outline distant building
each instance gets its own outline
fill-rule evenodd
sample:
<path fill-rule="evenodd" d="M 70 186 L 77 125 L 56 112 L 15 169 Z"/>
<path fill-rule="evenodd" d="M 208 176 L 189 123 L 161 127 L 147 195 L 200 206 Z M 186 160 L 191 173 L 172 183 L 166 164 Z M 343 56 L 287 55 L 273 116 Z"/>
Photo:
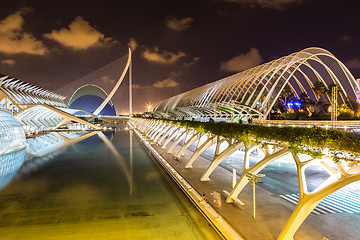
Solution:
<path fill-rule="evenodd" d="M 106 92 L 98 86 L 94 85 L 84 85 L 76 90 L 70 99 L 68 104 L 69 108 L 73 109 L 77 109 L 87 111 L 85 112 L 79 112 L 75 115 L 87 115 L 86 112 L 90 113 L 94 113 L 95 111 L 108 96 Z M 101 116 L 116 116 L 116 112 L 113 104 L 110 100 L 101 111 L 99 114 Z"/>
<path fill-rule="evenodd" d="M 8 76 L 9 75 L 0 74 L 0 119 L 0 137 L 2 133 L 9 135 L 14 131 L 14 134 L 24 134 L 23 129 L 22 131 L 18 130 L 18 125 L 26 131 L 34 131 L 52 129 L 58 128 L 68 123 L 75 122 L 91 128 L 99 129 L 99 127 L 84 120 L 76 117 L 73 115 L 80 110 L 68 108 L 64 101 L 66 97 L 38 86 L 23 81 L 19 79 Z M 0 151 L 3 142 L 5 138 L 0 141 Z M 22 139 L 18 136 L 14 136 L 14 139 Z M 7 125 L 13 130 L 7 130 Z M 13 121 L 16 119 L 17 123 Z M 12 142 L 10 145 L 14 145 Z"/>

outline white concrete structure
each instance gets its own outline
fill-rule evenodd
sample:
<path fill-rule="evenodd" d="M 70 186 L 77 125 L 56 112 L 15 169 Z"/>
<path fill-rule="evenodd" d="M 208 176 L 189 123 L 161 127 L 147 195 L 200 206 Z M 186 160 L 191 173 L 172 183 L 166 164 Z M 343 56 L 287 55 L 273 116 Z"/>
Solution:
<path fill-rule="evenodd" d="M 182 140 L 185 141 L 178 153 L 174 153 L 175 157 L 180 159 L 185 150 L 192 144 L 196 143 L 196 148 L 193 154 L 186 164 L 186 168 L 191 168 L 196 161 L 200 154 L 216 143 L 216 150 L 212 161 L 200 179 L 202 181 L 210 181 L 210 177 L 213 172 L 228 156 L 241 148 L 245 148 L 245 156 L 242 175 L 233 188 L 226 201 L 228 203 L 239 202 L 238 196 L 248 182 L 247 174 L 257 174 L 268 165 L 285 155 L 290 153 L 296 165 L 299 189 L 299 199 L 296 207 L 284 227 L 277 239 L 286 240 L 292 239 L 295 233 L 306 218 L 325 197 L 345 186 L 354 182 L 360 180 L 360 158 L 353 161 L 348 161 L 346 153 L 342 153 L 338 155 L 339 161 L 334 163 L 331 151 L 324 150 L 321 157 L 316 159 L 309 156 L 300 155 L 290 148 L 287 142 L 277 142 L 269 140 L 262 140 L 256 144 L 254 143 L 248 145 L 235 139 L 229 139 L 209 133 L 200 132 L 195 129 L 188 129 L 156 120 L 142 119 L 131 119 L 131 123 L 139 131 L 154 142 L 164 148 L 169 144 L 168 152 L 172 152 L 175 146 Z M 315 189 L 311 192 L 308 191 L 307 182 L 305 171 L 308 167 L 315 165 L 322 167 L 330 176 Z M 256 150 L 262 151 L 265 156 L 259 161 L 250 167 L 249 160 L 250 153 Z"/>
<path fill-rule="evenodd" d="M 312 47 L 252 68 L 222 79 L 172 97 L 157 103 L 153 111 L 155 116 L 167 118 L 191 118 L 202 119 L 200 118 L 220 117 L 229 119 L 238 118 L 246 118 L 251 117 L 255 120 L 262 121 L 266 119 L 287 83 L 296 97 L 299 97 L 304 92 L 308 94 L 312 100 L 316 101 L 320 98 L 312 89 L 316 81 L 321 81 L 325 86 L 328 89 L 331 84 L 336 84 L 339 88 L 339 93 L 338 100 L 353 109 L 353 103 L 356 99 L 356 89 L 359 89 L 359 85 L 344 64 L 337 59 L 334 55 L 324 49 Z M 331 95 L 326 95 L 327 100 L 331 99 Z"/>
<path fill-rule="evenodd" d="M 73 109 L 69 109 L 64 102 L 65 97 L 32 84 L 4 75 L 0 75 L 0 104 L 4 106 L 4 108 L 12 113 L 24 126 L 25 130 L 40 130 L 48 128 L 57 128 L 68 122 L 74 121 L 88 126 L 95 129 L 99 129 L 99 127 L 84 120 L 71 115 L 80 110 Z"/>

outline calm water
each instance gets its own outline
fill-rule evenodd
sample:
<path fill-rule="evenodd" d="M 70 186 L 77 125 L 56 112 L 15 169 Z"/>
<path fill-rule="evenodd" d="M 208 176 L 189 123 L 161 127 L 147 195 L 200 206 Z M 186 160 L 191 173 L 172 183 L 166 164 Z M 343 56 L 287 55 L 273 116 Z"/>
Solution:
<path fill-rule="evenodd" d="M 3 170 L 0 186 L 5 185 L 0 191 L 0 239 L 177 239 L 218 239 L 213 230 L 183 194 L 163 173 L 143 149 L 135 135 L 127 131 L 95 135 L 82 141 L 44 157 L 34 157 L 27 161 L 17 170 L 22 163 L 24 154 L 19 152 L 10 162 L 9 157 L 0 163 L 5 164 L 14 163 L 11 169 Z"/>

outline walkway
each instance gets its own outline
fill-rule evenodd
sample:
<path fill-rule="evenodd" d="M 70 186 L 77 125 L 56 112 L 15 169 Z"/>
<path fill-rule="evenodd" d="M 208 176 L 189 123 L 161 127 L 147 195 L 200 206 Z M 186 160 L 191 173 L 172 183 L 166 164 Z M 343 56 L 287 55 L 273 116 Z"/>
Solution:
<path fill-rule="evenodd" d="M 211 176 L 211 180 L 207 182 L 202 182 L 199 180 L 210 162 L 202 156 L 199 156 L 191 169 L 185 169 L 185 165 L 193 153 L 186 149 L 185 154 L 176 161 L 173 154 L 166 153 L 171 144 L 168 144 L 166 149 L 161 149 L 158 145 L 153 144 L 151 145 L 200 193 L 205 193 L 211 205 L 228 221 L 247 239 L 251 240 L 260 239 L 276 239 L 295 207 L 293 203 L 282 198 L 278 195 L 270 192 L 256 185 L 256 219 L 254 220 L 252 216 L 252 188 L 248 184 L 238 198 L 246 204 L 242 206 L 236 203 L 230 204 L 225 204 L 226 195 L 223 191 L 231 192 L 232 188 L 232 172 L 222 167 L 217 167 Z M 329 239 L 357 239 L 360 233 L 360 228 L 355 224 L 360 214 L 341 213 L 337 213 L 335 219 L 332 214 L 310 215 L 301 226 L 295 235 L 295 239 L 302 239 L 307 240 L 328 238 Z M 172 152 L 177 153 L 181 147 L 178 144 Z M 219 192 L 222 201 L 217 200 L 216 196 Z M 294 192 L 299 190 L 294 185 Z M 341 222 L 341 229 L 339 226 Z"/>

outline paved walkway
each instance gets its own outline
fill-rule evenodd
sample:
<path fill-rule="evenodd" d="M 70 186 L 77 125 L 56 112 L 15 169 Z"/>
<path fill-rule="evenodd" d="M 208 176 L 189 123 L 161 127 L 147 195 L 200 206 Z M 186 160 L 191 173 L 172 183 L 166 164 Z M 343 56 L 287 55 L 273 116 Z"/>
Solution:
<path fill-rule="evenodd" d="M 224 190 L 231 192 L 232 188 L 232 172 L 220 166 L 216 168 L 210 177 L 211 181 L 201 183 L 200 178 L 210 164 L 209 160 L 206 159 L 201 156 L 195 161 L 192 169 L 185 169 L 186 164 L 190 158 L 193 152 L 187 150 L 184 155 L 177 160 L 174 159 L 174 154 L 168 154 L 166 150 L 171 146 L 170 142 L 167 149 L 161 149 L 158 145 L 152 144 L 155 149 L 201 194 L 205 193 L 211 205 L 238 231 L 248 240 L 263 239 L 276 239 L 296 205 L 256 185 L 256 220 L 252 216 L 253 207 L 252 200 L 252 186 L 247 185 L 238 198 L 246 204 L 242 206 L 236 203 L 228 204 L 225 202 L 226 196 L 223 191 Z M 336 213 L 336 219 L 332 214 L 310 215 L 301 226 L 295 235 L 295 239 L 307 240 L 327 238 L 331 240 L 336 239 L 359 239 L 360 234 L 360 230 L 357 224 L 359 217 L 359 213 Z M 178 144 L 172 152 L 177 153 L 181 147 Z M 220 201 L 217 199 L 220 194 Z"/>

